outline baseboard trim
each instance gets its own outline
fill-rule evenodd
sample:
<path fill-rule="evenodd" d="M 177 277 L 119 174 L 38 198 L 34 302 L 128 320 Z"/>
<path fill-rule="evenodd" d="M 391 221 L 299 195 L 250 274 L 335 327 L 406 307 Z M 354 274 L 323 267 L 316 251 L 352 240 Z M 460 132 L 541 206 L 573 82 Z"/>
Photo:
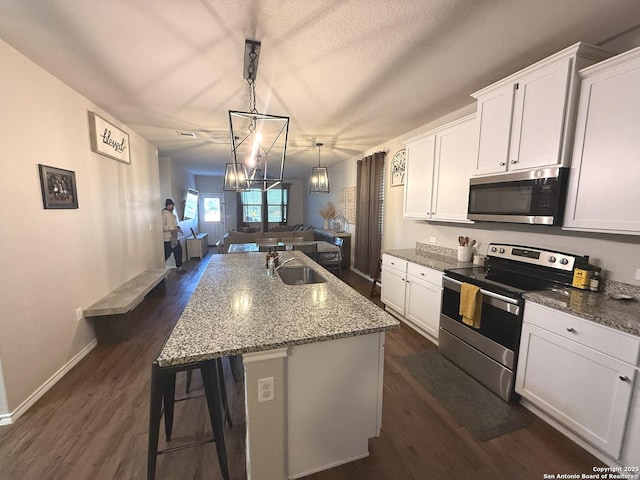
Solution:
<path fill-rule="evenodd" d="M 350 458 L 344 459 L 324 466 L 309 470 L 309 471 L 291 476 L 288 476 L 289 480 L 293 480 L 305 477 L 312 474 L 316 473 L 339 466 L 348 463 L 365 458 L 369 456 L 369 452 L 353 456 Z"/>
<path fill-rule="evenodd" d="M 92 341 L 63 366 L 43 384 L 30 395 L 25 401 L 20 404 L 16 410 L 8 414 L 0 415 L 0 426 L 8 425 L 13 423 L 21 416 L 50 389 L 69 371 L 77 364 L 97 346 L 97 338 Z"/>

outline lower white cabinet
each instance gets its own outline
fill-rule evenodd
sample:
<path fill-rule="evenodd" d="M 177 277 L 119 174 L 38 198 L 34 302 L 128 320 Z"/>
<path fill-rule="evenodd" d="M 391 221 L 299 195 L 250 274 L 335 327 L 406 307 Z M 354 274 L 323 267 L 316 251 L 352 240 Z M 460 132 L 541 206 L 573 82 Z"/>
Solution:
<path fill-rule="evenodd" d="M 528 402 L 599 450 L 620 461 L 636 375 L 640 338 L 537 304 L 526 302 L 516 381 L 516 391 Z"/>
<path fill-rule="evenodd" d="M 407 324 L 422 334 L 437 342 L 441 301 L 442 272 L 438 271 L 385 254 L 383 254 L 381 300 L 392 313 L 396 313 Z"/>

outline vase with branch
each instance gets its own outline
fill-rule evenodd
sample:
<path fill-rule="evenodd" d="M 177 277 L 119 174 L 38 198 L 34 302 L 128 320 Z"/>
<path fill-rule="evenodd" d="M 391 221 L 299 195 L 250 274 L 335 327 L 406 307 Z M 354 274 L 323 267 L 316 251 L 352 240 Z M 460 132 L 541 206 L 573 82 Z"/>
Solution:
<path fill-rule="evenodd" d="M 319 206 L 318 211 L 319 215 L 323 218 L 324 222 L 323 229 L 328 230 L 329 228 L 329 220 L 336 216 L 336 211 L 335 207 L 332 202 L 328 202 L 326 206 Z"/>

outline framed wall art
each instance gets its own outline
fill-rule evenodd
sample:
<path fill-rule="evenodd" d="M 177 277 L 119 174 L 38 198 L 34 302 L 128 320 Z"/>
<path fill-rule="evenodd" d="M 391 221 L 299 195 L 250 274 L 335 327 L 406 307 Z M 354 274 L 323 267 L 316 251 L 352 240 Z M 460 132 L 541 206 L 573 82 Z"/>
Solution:
<path fill-rule="evenodd" d="M 75 172 L 49 166 L 38 164 L 39 169 L 41 189 L 43 201 L 43 205 L 45 209 L 78 209 L 78 203 Z"/>
<path fill-rule="evenodd" d="M 405 176 L 406 160 L 406 149 L 402 149 L 395 153 L 392 159 L 391 166 L 391 179 L 390 186 L 399 186 L 404 185 Z"/>
<path fill-rule="evenodd" d="M 92 151 L 106 156 L 127 164 L 131 164 L 130 154 L 129 135 L 94 112 L 89 111 L 89 118 L 91 146 Z"/>

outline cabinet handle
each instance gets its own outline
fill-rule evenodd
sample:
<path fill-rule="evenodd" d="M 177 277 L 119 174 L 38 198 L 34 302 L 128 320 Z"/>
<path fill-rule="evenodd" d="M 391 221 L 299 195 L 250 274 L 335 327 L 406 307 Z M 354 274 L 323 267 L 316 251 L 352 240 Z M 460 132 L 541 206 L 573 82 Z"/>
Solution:
<path fill-rule="evenodd" d="M 518 162 L 518 160 L 511 160 L 510 163 L 513 164 L 517 164 Z"/>
<path fill-rule="evenodd" d="M 576 330 L 572 327 L 568 327 L 567 326 L 566 331 L 572 333 L 576 333 Z"/>
<path fill-rule="evenodd" d="M 619 379 L 622 381 L 627 382 L 630 380 L 629 377 L 628 377 L 624 375 L 619 375 Z"/>
<path fill-rule="evenodd" d="M 506 162 L 500 162 L 499 165 L 501 166 L 505 166 L 506 164 Z"/>
<path fill-rule="evenodd" d="M 423 273 L 421 273 L 421 276 L 425 276 L 425 274 Z"/>

